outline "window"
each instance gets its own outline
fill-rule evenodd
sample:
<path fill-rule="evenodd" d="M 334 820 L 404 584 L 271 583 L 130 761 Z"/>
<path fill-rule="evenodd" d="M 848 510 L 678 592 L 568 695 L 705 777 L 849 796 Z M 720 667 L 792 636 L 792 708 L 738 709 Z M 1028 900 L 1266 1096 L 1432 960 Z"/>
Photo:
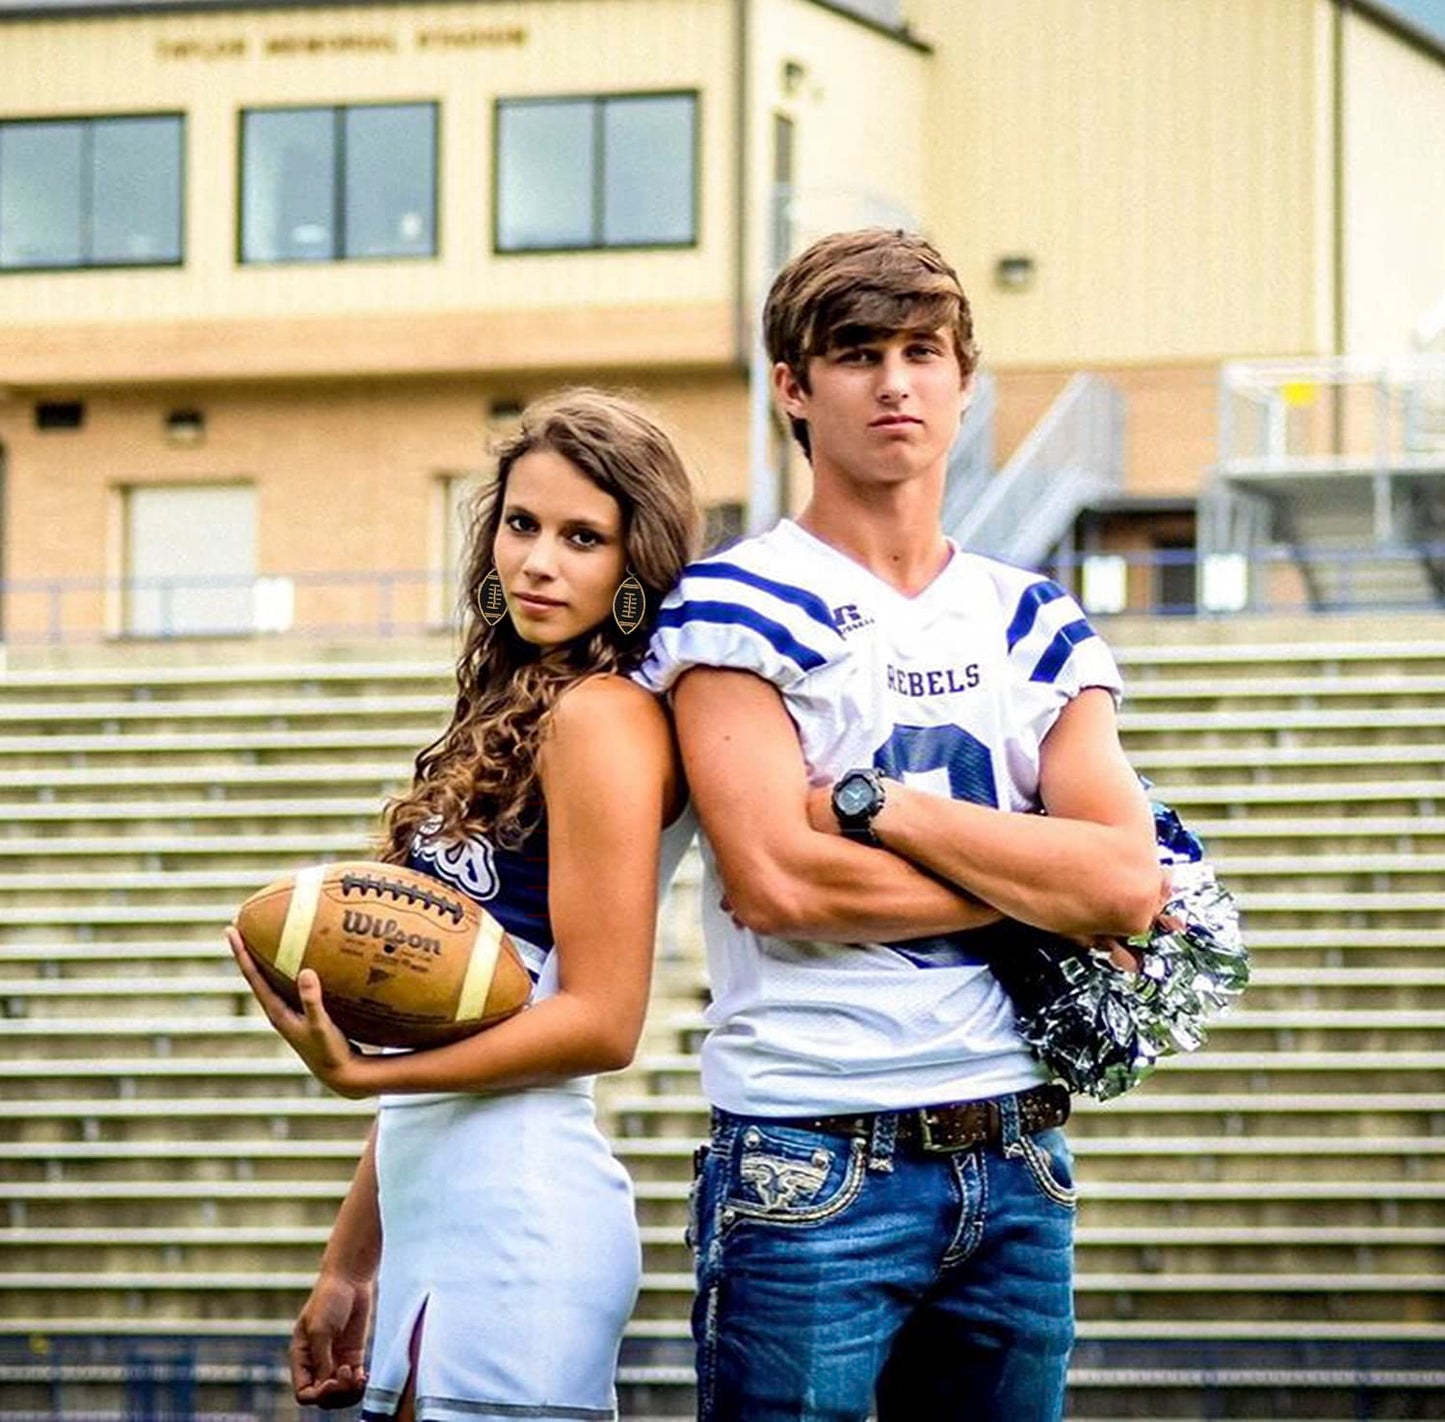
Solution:
<path fill-rule="evenodd" d="M 263 263 L 435 256 L 436 250 L 436 104 L 406 104 L 246 111 L 242 117 L 241 261 Z"/>
<path fill-rule="evenodd" d="M 496 118 L 495 247 L 501 252 L 695 245 L 697 238 L 697 98 L 696 93 L 498 100 Z"/>
<path fill-rule="evenodd" d="M 183 117 L 176 115 L 0 121 L 0 270 L 175 265 L 182 261 Z"/>

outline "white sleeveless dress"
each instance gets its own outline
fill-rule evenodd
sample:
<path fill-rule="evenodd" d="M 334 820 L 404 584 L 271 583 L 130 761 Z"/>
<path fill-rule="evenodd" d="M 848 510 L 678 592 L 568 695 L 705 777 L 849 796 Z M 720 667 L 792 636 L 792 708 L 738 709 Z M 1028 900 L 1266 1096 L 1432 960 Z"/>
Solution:
<path fill-rule="evenodd" d="M 597 1127 L 591 1077 L 550 1087 L 488 1095 L 443 1094 L 382 1097 L 378 1110 L 377 1161 L 383 1244 L 364 1418 L 392 1417 L 409 1375 L 412 1333 L 420 1319 L 414 1410 L 420 1422 L 476 1422 L 479 1417 L 524 1417 L 533 1422 L 609 1422 L 616 1417 L 615 1375 L 621 1334 L 637 1298 L 642 1257 L 630 1180 Z M 506 926 L 536 972 L 535 1002 L 557 991 L 557 959 L 548 944 L 523 939 L 508 920 L 507 856 L 485 849 L 496 887 L 485 904 Z M 690 811 L 664 832 L 658 884 L 664 892 L 696 828 Z M 475 863 L 459 869 L 451 855 L 444 877 L 479 888 Z"/>

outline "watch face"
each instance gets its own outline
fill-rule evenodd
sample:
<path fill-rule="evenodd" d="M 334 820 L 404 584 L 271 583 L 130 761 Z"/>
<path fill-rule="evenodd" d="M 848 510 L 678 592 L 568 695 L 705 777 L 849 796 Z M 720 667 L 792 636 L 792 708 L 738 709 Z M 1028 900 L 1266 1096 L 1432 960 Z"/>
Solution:
<path fill-rule="evenodd" d="M 837 809 L 840 813 L 851 815 L 863 813 L 871 807 L 875 798 L 875 790 L 869 781 L 860 776 L 847 778 L 839 784 L 835 792 L 834 801 Z"/>

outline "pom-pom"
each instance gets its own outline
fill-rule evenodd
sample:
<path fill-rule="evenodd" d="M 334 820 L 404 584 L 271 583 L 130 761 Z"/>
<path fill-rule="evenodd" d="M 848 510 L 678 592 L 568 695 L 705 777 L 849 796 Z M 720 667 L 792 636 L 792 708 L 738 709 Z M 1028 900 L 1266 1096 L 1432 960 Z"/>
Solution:
<path fill-rule="evenodd" d="M 1199 841 L 1168 806 L 1155 804 L 1155 827 L 1161 862 L 1172 867 L 1173 891 L 1148 932 L 1126 941 L 1138 964 L 1132 972 L 1116 965 L 1111 943 L 1087 948 L 1072 940 L 1018 924 L 992 965 L 1014 1001 L 1021 1032 L 1037 1056 L 1073 1092 L 1109 1100 L 1139 1083 L 1162 1057 L 1198 1049 L 1209 1025 L 1241 994 L 1249 979 L 1249 961 L 1233 896 L 1219 884 Z"/>

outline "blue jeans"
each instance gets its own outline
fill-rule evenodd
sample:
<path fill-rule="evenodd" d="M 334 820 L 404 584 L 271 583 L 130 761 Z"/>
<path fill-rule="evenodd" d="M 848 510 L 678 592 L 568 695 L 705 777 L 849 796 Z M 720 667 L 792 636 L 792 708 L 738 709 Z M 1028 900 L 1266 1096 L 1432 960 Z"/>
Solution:
<path fill-rule="evenodd" d="M 716 1111 L 711 1141 L 700 1150 L 690 1226 L 699 1281 L 692 1323 L 698 1358 L 700 1422 L 908 1422 L 1054 1422 L 1062 1416 L 1073 1325 L 1072 1248 L 1075 1201 L 1068 1144 L 1060 1128 L 1022 1135 L 1012 1100 L 1006 1100 L 999 1142 L 948 1154 L 928 1154 L 896 1144 L 894 1117 L 878 1116 L 868 1139 L 844 1137 Z"/>

